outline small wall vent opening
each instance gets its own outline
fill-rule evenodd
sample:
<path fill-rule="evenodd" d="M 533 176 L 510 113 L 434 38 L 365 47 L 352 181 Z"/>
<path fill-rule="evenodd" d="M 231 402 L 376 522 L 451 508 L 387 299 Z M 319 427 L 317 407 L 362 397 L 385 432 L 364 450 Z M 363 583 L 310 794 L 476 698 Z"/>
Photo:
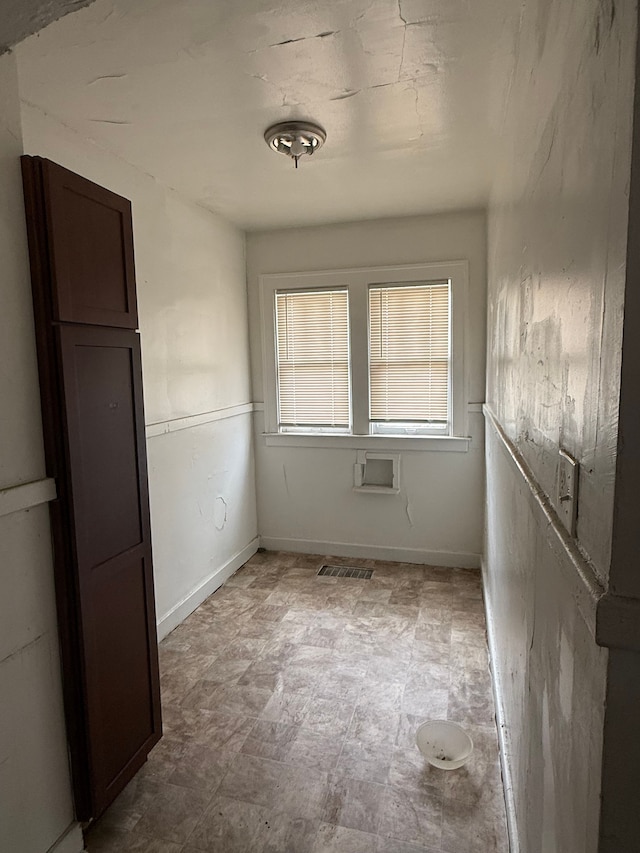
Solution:
<path fill-rule="evenodd" d="M 352 567 L 326 564 L 322 566 L 316 576 L 344 577 L 367 580 L 371 579 L 373 575 L 373 570 L 367 569 L 363 569 Z"/>
<path fill-rule="evenodd" d="M 397 494 L 400 488 L 399 477 L 399 454 L 376 453 L 365 451 L 358 451 L 356 463 L 354 467 L 354 490 L 358 491 L 388 494 Z"/>

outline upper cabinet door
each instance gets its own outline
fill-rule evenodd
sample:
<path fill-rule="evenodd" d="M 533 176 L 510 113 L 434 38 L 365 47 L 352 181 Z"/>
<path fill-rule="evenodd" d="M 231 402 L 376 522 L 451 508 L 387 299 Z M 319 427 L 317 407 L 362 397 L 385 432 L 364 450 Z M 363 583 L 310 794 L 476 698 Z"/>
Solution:
<path fill-rule="evenodd" d="M 138 324 L 134 267 L 131 205 L 129 201 L 47 160 L 42 161 L 53 296 L 52 314 L 55 321 L 136 329 Z"/>

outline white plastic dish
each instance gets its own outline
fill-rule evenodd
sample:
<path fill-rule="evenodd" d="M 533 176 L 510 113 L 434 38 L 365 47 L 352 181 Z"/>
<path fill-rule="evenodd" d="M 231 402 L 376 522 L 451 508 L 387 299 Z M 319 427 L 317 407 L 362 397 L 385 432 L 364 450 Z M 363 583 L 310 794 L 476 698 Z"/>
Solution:
<path fill-rule="evenodd" d="M 416 741 L 420 751 L 430 764 L 441 769 L 452 770 L 463 766 L 471 757 L 473 750 L 473 741 L 464 729 L 456 723 L 443 720 L 431 720 L 421 724 L 416 733 Z"/>

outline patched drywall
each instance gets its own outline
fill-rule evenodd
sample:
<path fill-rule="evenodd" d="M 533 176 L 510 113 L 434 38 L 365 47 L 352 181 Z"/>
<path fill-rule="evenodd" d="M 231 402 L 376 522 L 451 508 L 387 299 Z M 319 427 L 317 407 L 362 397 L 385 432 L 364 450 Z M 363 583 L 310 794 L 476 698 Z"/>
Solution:
<path fill-rule="evenodd" d="M 487 401 L 547 495 L 557 504 L 556 487 L 559 447 L 564 448 L 581 463 L 577 537 L 602 579 L 607 577 L 610 555 L 623 307 L 635 23 L 633 3 L 593 0 L 568 8 L 566 4 L 541 0 L 526 5 L 518 33 L 510 93 L 504 121 L 505 153 L 495 181 L 489 219 L 489 260 L 490 278 Z"/>
<path fill-rule="evenodd" d="M 224 570 L 257 536 L 252 438 L 252 414 L 248 412 L 228 418 L 148 437 L 148 448 L 152 528 L 158 623 L 163 627 L 166 620 L 173 627 L 170 614 L 213 575 Z M 166 628 L 162 627 L 160 633 L 164 636 Z M 221 575 L 220 584 L 227 578 Z"/>
<path fill-rule="evenodd" d="M 389 559 L 404 559 L 454 565 L 478 565 L 482 544 L 483 506 L 483 424 L 478 405 L 468 411 L 470 450 L 465 453 L 402 449 L 400 461 L 400 493 L 391 496 L 353 492 L 353 470 L 358 448 L 268 446 L 265 440 L 263 412 L 256 412 L 256 452 L 259 530 L 267 545 L 309 551 L 320 548 L 334 554 L 367 553 Z M 255 400 L 263 400 L 262 351 L 258 277 L 267 273 L 338 269 L 467 259 L 469 263 L 469 291 L 466 359 L 468 394 L 465 404 L 483 401 L 486 292 L 485 216 L 481 211 L 456 214 L 353 223 L 347 225 L 252 233 L 247 236 L 247 276 L 249 293 L 253 387 Z"/>
<path fill-rule="evenodd" d="M 519 847 L 514 845 L 514 853 L 597 853 L 598 831 L 602 734 L 604 717 L 607 651 L 598 647 L 576 603 L 575 589 L 566 576 L 574 571 L 570 554 L 554 546 L 548 525 L 533 508 L 531 490 L 496 431 L 489 422 L 486 436 L 487 464 L 487 534 L 485 544 L 485 593 L 490 621 L 492 662 L 504 715 L 503 745 L 511 776 L 510 804 L 515 804 Z"/>
<path fill-rule="evenodd" d="M 521 853 L 557 853 L 598 851 L 599 793 L 607 656 L 595 643 L 596 603 L 607 581 L 610 565 L 625 271 L 636 15 L 636 4 L 597 0 L 568 5 L 560 0 L 533 0 L 525 5 L 513 38 L 513 73 L 504 118 L 502 155 L 489 210 L 488 277 L 487 401 L 498 422 L 487 426 L 487 524 L 485 570 L 488 606 L 492 614 L 496 671 Z M 558 517 L 557 470 L 561 447 L 579 460 L 580 476 L 576 547 L 564 535 Z M 614 787 L 605 796 L 616 799 Z M 543 516 L 533 510 L 544 505 Z"/>
<path fill-rule="evenodd" d="M 252 446 L 246 288 L 243 233 L 213 214 L 189 202 L 114 155 L 85 140 L 42 112 L 23 104 L 22 118 L 26 151 L 49 158 L 132 200 L 145 411 L 148 436 L 149 474 L 152 538 L 158 621 L 177 608 L 183 619 L 199 602 L 198 589 L 213 591 L 212 578 L 255 541 L 257 534 Z M 227 502 L 226 520 L 221 524 L 215 505 L 217 497 Z"/>
<path fill-rule="evenodd" d="M 19 158 L 22 148 L 17 76 L 14 55 L 0 56 L 0 255 L 2 262 L 0 301 L 3 307 L 3 329 L 0 338 L 0 398 L 2 402 L 2 442 L 0 446 L 0 492 L 35 481 L 28 498 L 13 505 L 16 510 L 5 513 L 9 496 L 4 494 L 0 509 L 0 526 L 2 590 L 0 596 L 0 826 L 0 850 L 15 853 L 43 853 L 70 829 L 67 850 L 76 853 L 82 849 L 82 838 L 74 823 L 62 701 L 49 521 L 47 507 L 39 504 L 38 493 L 51 492 L 49 487 L 40 489 L 36 483 L 45 477 L 30 282 Z"/>

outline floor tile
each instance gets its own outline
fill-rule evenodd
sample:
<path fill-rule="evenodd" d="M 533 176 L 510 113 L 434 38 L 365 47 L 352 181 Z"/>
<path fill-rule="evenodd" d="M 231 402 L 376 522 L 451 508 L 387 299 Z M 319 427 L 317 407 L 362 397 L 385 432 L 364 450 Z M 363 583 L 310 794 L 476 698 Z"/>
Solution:
<path fill-rule="evenodd" d="M 90 853 L 397 853 L 506 853 L 506 831 L 480 578 L 474 571 L 357 559 L 263 552 L 257 554 L 166 638 L 160 647 L 164 737 L 151 753 L 145 766 L 90 831 L 87 842 Z M 429 766 L 416 747 L 415 734 L 420 722 L 433 717 L 455 719 L 467 727 L 476 745 L 469 763 L 449 773 Z M 371 581 L 316 576 L 323 561 L 374 569 Z"/>
<path fill-rule="evenodd" d="M 137 832 L 155 838 L 176 843 L 184 843 L 194 828 L 211 798 L 210 794 L 188 789 L 167 783 L 159 783 L 152 797 L 146 805 L 140 819 L 135 828 Z"/>
<path fill-rule="evenodd" d="M 190 739 L 198 736 L 204 732 L 214 716 L 213 712 L 203 709 L 191 709 L 165 701 L 163 696 L 162 707 L 162 720 L 164 736 L 169 735 L 184 739 Z"/>
<path fill-rule="evenodd" d="M 271 691 L 246 685 L 235 684 L 217 686 L 210 696 L 208 707 L 221 714 L 233 715 L 256 716 L 264 709 L 272 695 Z"/>
<path fill-rule="evenodd" d="M 320 826 L 311 853 L 371 853 L 375 850 L 376 836 L 362 831 L 323 822 Z"/>
<path fill-rule="evenodd" d="M 181 853 L 183 845 L 146 836 L 135 830 L 129 833 L 106 833 L 101 827 L 89 834 L 85 841 L 85 850 L 89 853 L 113 853 L 113 851 L 126 851 L 126 853 Z"/>
<path fill-rule="evenodd" d="M 495 729 L 465 726 L 473 741 L 474 747 L 471 757 L 467 763 L 456 771 L 445 773 L 443 788 L 446 797 L 477 804 L 485 802 L 489 804 L 497 799 L 502 800 L 501 770 Z"/>
<path fill-rule="evenodd" d="M 378 831 L 380 835 L 415 844 L 427 844 L 439 848 L 442 836 L 442 795 L 434 789 L 428 788 L 421 792 L 403 788 L 387 787 L 382 801 Z M 455 853 L 460 853 L 464 849 L 461 844 Z"/>
<path fill-rule="evenodd" d="M 204 668 L 201 674 L 201 680 L 216 683 L 235 683 L 246 671 L 252 663 L 252 659 L 230 659 L 218 658 L 211 663 L 208 667 Z"/>
<path fill-rule="evenodd" d="M 396 839 L 378 836 L 377 841 L 377 845 L 375 848 L 375 853 L 442 853 L 441 848 L 425 847 L 412 844 Z M 466 851 L 459 850 L 458 853 L 466 853 Z"/>
<path fill-rule="evenodd" d="M 491 726 L 495 724 L 495 710 L 490 688 L 482 682 L 478 683 L 472 676 L 452 686 L 449 692 L 447 719 L 463 724 Z"/>
<path fill-rule="evenodd" d="M 235 752 L 239 752 L 254 723 L 252 718 L 243 716 L 212 713 L 202 734 L 198 734 L 193 738 L 198 740 L 203 739 L 210 747 L 218 749 L 224 749 Z"/>
<path fill-rule="evenodd" d="M 409 663 L 402 661 L 390 656 L 373 655 L 368 657 L 365 678 L 365 682 L 370 685 L 383 684 L 398 684 L 404 686 L 406 680 Z"/>
<path fill-rule="evenodd" d="M 241 753 L 283 762 L 300 728 L 291 724 L 275 722 L 264 720 L 257 720 L 241 748 Z"/>
<path fill-rule="evenodd" d="M 261 833 L 263 844 L 257 848 L 261 853 L 311 853 L 320 822 L 316 819 L 310 819 L 306 817 L 295 817 L 285 813 L 270 813 L 267 817 Z"/>
<path fill-rule="evenodd" d="M 449 704 L 449 689 L 431 688 L 426 678 L 424 682 L 417 680 L 406 686 L 404 692 L 402 702 L 402 710 L 406 713 L 418 715 L 425 719 L 443 719 L 447 717 L 447 711 Z M 452 702 L 452 708 L 460 708 L 459 702 Z"/>
<path fill-rule="evenodd" d="M 382 711 L 391 711 L 396 712 L 401 709 L 404 687 L 402 682 L 391 683 L 385 682 L 365 680 L 358 696 L 357 706 L 375 708 Z M 404 674 L 406 678 L 406 670 Z"/>
<path fill-rule="evenodd" d="M 272 622 L 281 622 L 288 609 L 288 606 L 279 606 L 271 604 L 262 604 L 255 609 L 253 614 L 256 619 Z"/>
<path fill-rule="evenodd" d="M 307 710 L 301 724 L 303 728 L 307 728 L 321 735 L 339 737 L 346 735 L 352 720 L 355 709 L 355 702 L 341 702 L 331 698 L 316 695 L 307 703 Z"/>
<path fill-rule="evenodd" d="M 471 806 L 467 801 L 445 798 L 443 810 L 443 826 L 441 844 L 443 853 L 458 853 L 462 849 L 467 853 L 507 853 L 508 847 L 506 840 L 504 809 L 501 802 L 489 807 L 482 805 Z"/>
<path fill-rule="evenodd" d="M 95 838 L 99 836 L 102 840 L 104 849 L 111 849 L 104 845 L 105 839 L 112 837 L 117 839 L 127 834 L 137 826 L 147 805 L 152 801 L 158 789 L 158 780 L 148 779 L 142 774 L 138 774 L 123 790 L 96 824 L 91 829 L 91 836 Z M 121 849 L 114 845 L 113 850 Z"/>
<path fill-rule="evenodd" d="M 418 791 L 424 791 L 428 788 L 444 791 L 446 771 L 436 769 L 430 765 L 415 746 L 404 749 L 396 748 L 393 753 L 389 773 L 389 783 L 397 788 Z M 456 775 L 452 773 L 448 775 Z"/>
<path fill-rule="evenodd" d="M 320 817 L 327 790 L 327 774 L 305 768 L 290 766 L 271 760 L 240 754 L 231 765 L 218 790 L 221 795 L 274 808 L 296 817 L 306 817 L 311 819 Z"/>
<path fill-rule="evenodd" d="M 303 723 L 309 707 L 311 699 L 307 694 L 279 692 L 273 694 L 260 714 L 260 718 L 266 720 L 273 722 L 286 723 L 298 725 Z"/>
<path fill-rule="evenodd" d="M 289 748 L 284 759 L 286 763 L 309 768 L 324 772 L 329 772 L 335 769 L 342 752 L 344 738 L 340 737 L 322 735 L 312 730 L 300 728 Z"/>
<path fill-rule="evenodd" d="M 443 663 L 426 662 L 422 663 L 416 663 L 409 667 L 407 675 L 405 692 L 418 692 L 425 687 L 431 691 L 448 691 L 450 686 L 451 667 Z"/>
<path fill-rule="evenodd" d="M 386 747 L 392 746 L 396 740 L 400 719 L 400 712 L 381 710 L 365 706 L 357 706 L 346 736 L 351 740 L 355 740 L 375 746 Z"/>
<path fill-rule="evenodd" d="M 330 782 L 329 789 L 322 817 L 325 822 L 374 834 L 377 830 L 381 806 L 385 792 L 385 786 L 361 780 L 346 778 L 335 778 Z"/>
<path fill-rule="evenodd" d="M 427 719 L 420 715 L 401 713 L 395 744 L 398 748 L 411 749 L 416 748 L 416 733 L 419 725 Z"/>
<path fill-rule="evenodd" d="M 186 746 L 172 772 L 166 779 L 169 783 L 194 790 L 212 794 L 219 785 L 236 753 L 228 750 L 222 750 L 207 743 L 194 741 Z"/>
<path fill-rule="evenodd" d="M 357 740 L 345 740 L 337 764 L 336 771 L 344 776 L 382 784 L 387 784 L 393 753 L 390 747 L 384 748 L 377 744 L 368 743 Z"/>
<path fill-rule="evenodd" d="M 163 781 L 167 781 L 177 766 L 182 760 L 184 754 L 188 747 L 188 740 L 183 737 L 167 732 L 149 754 L 147 761 L 139 771 L 139 775 L 144 778 Z"/>
<path fill-rule="evenodd" d="M 268 819 L 268 811 L 261 806 L 224 797 L 217 796 L 210 804 L 198 823 L 190 837 L 184 853 L 191 851 L 207 851 L 207 853 L 253 853 L 260 848 L 262 833 Z"/>
<path fill-rule="evenodd" d="M 415 628 L 415 638 L 420 641 L 426 643 L 434 643 L 449 646 L 451 642 L 451 622 L 425 621 L 420 621 Z"/>

